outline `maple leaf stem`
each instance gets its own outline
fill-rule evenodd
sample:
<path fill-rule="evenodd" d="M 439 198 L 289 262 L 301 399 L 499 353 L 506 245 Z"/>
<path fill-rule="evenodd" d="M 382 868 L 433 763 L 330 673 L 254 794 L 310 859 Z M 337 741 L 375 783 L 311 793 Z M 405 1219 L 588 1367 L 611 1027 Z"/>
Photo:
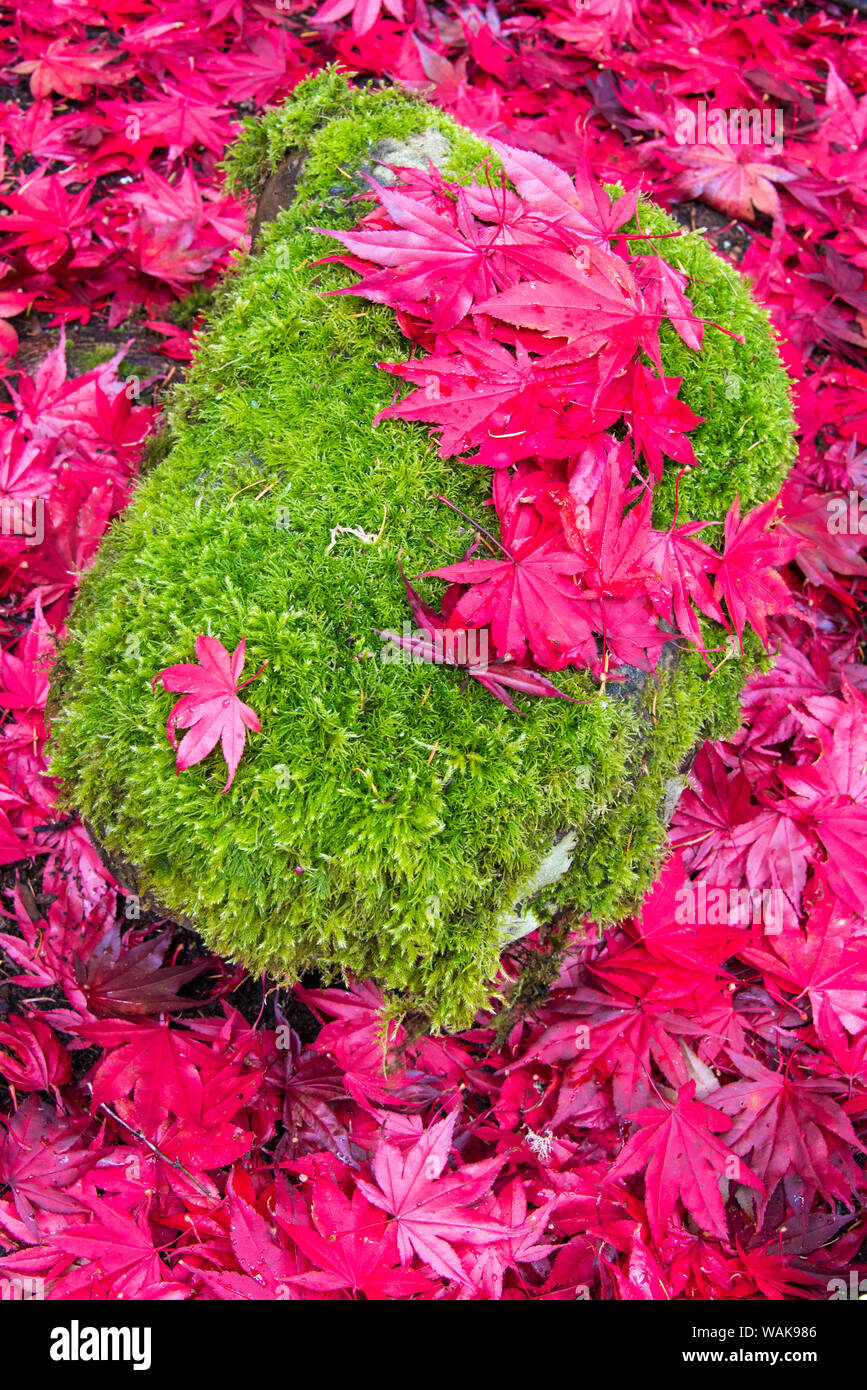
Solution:
<path fill-rule="evenodd" d="M 478 531 L 487 538 L 502 551 L 505 556 L 514 564 L 518 563 L 516 558 L 499 540 L 459 507 L 451 502 L 445 497 L 438 494 L 437 499 L 444 503 L 462 516 Z"/>
<path fill-rule="evenodd" d="M 268 660 L 265 659 L 257 672 L 246 680 L 240 683 L 236 688 L 238 690 L 242 689 L 258 677 L 268 664 Z"/>

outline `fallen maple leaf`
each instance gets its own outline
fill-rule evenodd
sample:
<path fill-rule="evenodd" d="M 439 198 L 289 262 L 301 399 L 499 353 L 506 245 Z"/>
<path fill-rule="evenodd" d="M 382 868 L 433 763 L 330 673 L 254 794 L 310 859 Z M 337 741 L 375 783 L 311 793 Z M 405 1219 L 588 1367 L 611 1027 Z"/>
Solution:
<path fill-rule="evenodd" d="M 227 649 L 215 638 L 201 635 L 196 639 L 195 648 L 200 665 L 186 663 L 165 667 L 152 678 L 152 690 L 159 679 L 166 690 L 187 692 L 169 713 L 166 729 L 169 742 L 177 750 L 176 769 L 178 773 L 203 760 L 220 741 L 230 776 L 221 791 L 226 792 L 231 785 L 245 745 L 247 727 L 259 733 L 261 729 L 259 718 L 251 708 L 237 698 L 237 691 L 256 679 L 268 663 L 264 661 L 255 675 L 238 684 L 245 660 L 245 638 L 241 639 L 230 659 Z M 175 731 L 178 727 L 190 729 L 178 747 Z"/>
<path fill-rule="evenodd" d="M 105 68 L 116 59 L 117 53 L 111 49 L 93 50 L 82 44 L 70 44 L 63 38 L 50 43 L 38 58 L 19 62 L 11 71 L 30 75 L 30 90 L 35 99 L 45 98 L 53 92 L 80 100 L 85 94 L 86 88 L 94 86 L 117 86 L 131 75 L 132 65 L 122 61 L 109 72 Z"/>
<path fill-rule="evenodd" d="M 695 1080 L 680 1088 L 674 1105 L 646 1107 L 632 1117 L 642 1128 L 634 1135 L 609 1171 L 607 1182 L 646 1169 L 645 1181 L 647 1214 L 652 1235 L 657 1242 L 661 1240 L 679 1197 L 701 1229 L 725 1241 L 728 1235 L 726 1220 L 719 1179 L 733 1175 L 738 1182 L 762 1191 L 762 1184 L 716 1135 L 730 1128 L 726 1118 L 695 1098 Z"/>
<path fill-rule="evenodd" d="M 683 168 L 678 177 L 678 187 L 685 198 L 702 198 L 728 215 L 753 222 L 757 211 L 772 215 L 776 227 L 782 228 L 784 221 L 776 185 L 792 183 L 795 174 L 772 163 L 759 159 L 749 147 L 734 147 L 721 141 L 708 141 L 707 145 L 679 146 L 669 154 Z"/>
<path fill-rule="evenodd" d="M 741 519 L 739 498 L 735 497 L 725 519 L 725 551 L 718 563 L 714 591 L 717 598 L 724 597 L 738 637 L 742 642 L 743 630 L 749 621 L 768 647 L 767 617 L 772 613 L 789 611 L 792 600 L 790 589 L 775 567 L 787 562 L 800 548 L 803 542 L 782 532 L 769 529 L 778 505 L 778 498 L 773 498 L 757 507 Z"/>
<path fill-rule="evenodd" d="M 792 1057 L 785 1070 L 771 1071 L 755 1059 L 742 1054 L 730 1056 L 742 1078 L 714 1092 L 713 1105 L 730 1117 L 729 1141 L 734 1152 L 748 1157 L 766 1190 L 758 1214 L 759 1223 L 777 1184 L 791 1172 L 796 1172 L 805 1192 L 820 1191 L 827 1197 L 851 1203 L 853 1192 L 863 1187 L 863 1175 L 854 1158 L 854 1151 L 864 1152 L 843 1109 L 832 1097 L 842 1083 L 815 1077 L 790 1075 Z"/>
<path fill-rule="evenodd" d="M 0 1185 L 9 1187 L 19 1217 L 34 1239 L 38 1239 L 37 1210 L 67 1214 L 78 1213 L 83 1209 L 81 1199 L 67 1191 L 97 1162 L 98 1153 L 77 1143 L 89 1126 L 87 1116 L 58 1114 L 43 1100 L 31 1095 L 10 1118 L 3 1117 L 0 1132 Z"/>
<path fill-rule="evenodd" d="M 395 1219 L 401 1263 L 408 1264 L 414 1252 L 442 1277 L 464 1283 L 468 1280 L 453 1248 L 455 1243 L 482 1246 L 524 1233 L 504 1227 L 475 1208 L 480 1199 L 486 1195 L 505 1158 L 494 1158 L 463 1166 L 460 1171 L 443 1176 L 451 1145 L 457 1114 L 454 1110 L 448 1117 L 431 1125 L 406 1153 L 389 1141 L 381 1142 L 373 1160 L 373 1174 L 377 1185 L 358 1178 L 357 1189 L 375 1206 L 391 1214 Z"/>
<path fill-rule="evenodd" d="M 580 647 L 593 646 L 589 628 L 581 612 L 572 578 L 586 568 L 586 560 L 565 548 L 558 531 L 544 524 L 535 509 L 520 502 L 510 503 L 511 480 L 502 469 L 494 479 L 494 496 L 501 522 L 503 559 L 463 561 L 423 575 L 472 585 L 454 607 L 454 616 L 469 627 L 490 626 L 497 654 L 504 661 L 522 661 L 528 645 L 539 664 L 555 670 Z"/>

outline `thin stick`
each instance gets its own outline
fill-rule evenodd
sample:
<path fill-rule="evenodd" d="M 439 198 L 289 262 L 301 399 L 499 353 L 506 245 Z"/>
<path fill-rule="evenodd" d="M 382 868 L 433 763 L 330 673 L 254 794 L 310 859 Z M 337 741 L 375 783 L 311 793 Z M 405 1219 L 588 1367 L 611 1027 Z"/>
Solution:
<path fill-rule="evenodd" d="M 104 1111 L 115 1121 L 148 1147 L 154 1154 L 167 1164 L 185 1175 L 203 1195 L 210 1198 L 213 1194 L 199 1182 L 179 1160 L 172 1160 L 147 1138 L 142 1131 L 135 1128 L 124 1120 L 104 1102 L 99 1107 Z"/>

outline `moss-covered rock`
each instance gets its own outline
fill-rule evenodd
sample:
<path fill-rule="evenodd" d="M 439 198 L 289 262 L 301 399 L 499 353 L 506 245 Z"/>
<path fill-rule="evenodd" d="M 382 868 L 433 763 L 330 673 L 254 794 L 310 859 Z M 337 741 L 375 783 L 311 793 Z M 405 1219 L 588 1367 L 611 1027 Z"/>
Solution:
<path fill-rule="evenodd" d="M 349 281 L 345 269 L 313 264 L 334 247 L 310 228 L 351 224 L 362 208 L 351 200 L 354 175 L 376 158 L 377 142 L 437 130 L 445 142 L 447 173 L 465 182 L 488 153 L 482 143 L 428 106 L 393 91 L 350 91 L 344 79 L 328 71 L 301 85 L 291 102 L 249 126 L 231 160 L 231 177 L 257 195 L 291 154 L 293 203 L 260 231 L 257 249 L 225 283 L 188 379 L 172 398 L 166 456 L 146 473 L 82 586 L 54 683 L 53 770 L 105 846 L 132 861 L 167 911 L 194 921 L 212 948 L 285 978 L 312 964 L 374 978 L 442 1026 L 464 1025 L 485 998 L 502 943 L 502 924 L 559 835 L 574 831 L 572 867 L 541 893 L 546 909 L 567 903 L 600 921 L 615 918 L 639 897 L 660 861 L 666 784 L 699 741 L 737 727 L 739 690 L 759 648 L 751 640 L 710 673 L 699 657 L 688 654 L 630 698 L 575 672 L 560 673 L 557 683 L 588 703 L 524 699 L 520 718 L 450 668 L 382 662 L 375 628 L 400 628 L 407 615 L 397 556 L 412 575 L 429 566 L 431 553 L 460 554 L 467 546 L 466 522 L 432 500 L 440 492 L 479 519 L 491 485 L 487 471 L 440 460 L 423 426 L 369 423 L 391 397 L 392 381 L 373 364 L 406 354 L 390 310 L 348 297 L 322 299 L 321 291 Z M 775 491 L 791 458 L 792 424 L 785 379 L 767 321 L 738 276 L 697 235 L 648 244 L 690 273 L 695 311 L 741 332 L 744 343 L 710 330 L 699 355 L 662 327 L 666 374 L 683 376 L 682 398 L 707 421 L 692 437 L 701 469 L 683 481 L 680 512 L 720 521 L 736 491 L 746 508 Z M 246 636 L 249 672 L 269 663 L 247 695 L 262 719 L 227 795 L 218 755 L 177 776 L 164 725 L 173 697 L 150 691 L 151 676 L 165 665 L 192 660 L 195 636 L 204 631 L 231 647 Z M 647 204 L 640 213 L 643 231 L 671 229 L 666 215 Z M 672 514 L 672 474 L 660 488 L 657 523 Z M 708 627 L 709 646 L 724 641 Z"/>

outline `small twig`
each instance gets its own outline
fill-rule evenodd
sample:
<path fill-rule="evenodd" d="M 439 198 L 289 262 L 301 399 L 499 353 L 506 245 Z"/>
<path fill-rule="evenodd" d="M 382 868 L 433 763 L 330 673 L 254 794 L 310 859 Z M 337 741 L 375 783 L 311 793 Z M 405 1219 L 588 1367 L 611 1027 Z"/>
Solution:
<path fill-rule="evenodd" d="M 142 1131 L 129 1124 L 110 1108 L 106 1103 L 102 1102 L 99 1107 L 115 1121 L 151 1150 L 153 1154 L 159 1158 L 165 1163 L 184 1174 L 204 1196 L 211 1198 L 213 1194 L 199 1182 L 179 1160 L 172 1160 L 147 1138 Z"/>
<path fill-rule="evenodd" d="M 226 506 L 231 505 L 235 498 L 248 489 L 267 482 L 267 478 L 261 478 L 236 490 L 228 500 Z"/>

